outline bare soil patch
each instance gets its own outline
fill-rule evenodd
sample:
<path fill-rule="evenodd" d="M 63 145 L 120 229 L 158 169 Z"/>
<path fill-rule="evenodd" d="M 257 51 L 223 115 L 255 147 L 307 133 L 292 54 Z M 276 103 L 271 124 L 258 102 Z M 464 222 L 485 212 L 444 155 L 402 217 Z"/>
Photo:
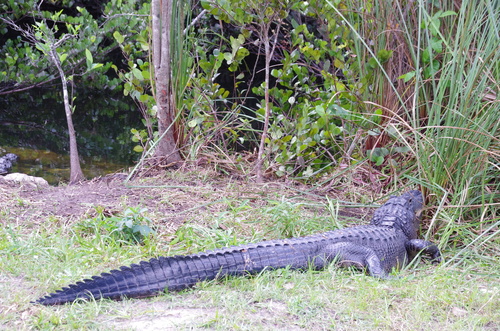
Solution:
<path fill-rule="evenodd" d="M 169 305 L 161 302 L 142 302 L 134 306 L 139 311 L 145 312 L 144 315 L 131 319 L 114 319 L 110 324 L 114 329 L 121 330 L 178 330 L 179 327 L 183 328 L 190 327 L 198 327 L 210 321 L 215 314 L 215 310 L 195 308 L 173 308 Z"/>
<path fill-rule="evenodd" d="M 50 217 L 55 217 L 70 223 L 83 217 L 95 215 L 95 207 L 100 206 L 109 214 L 117 214 L 129 207 L 138 207 L 145 208 L 164 224 L 167 224 L 171 231 L 175 231 L 187 218 L 203 211 L 217 212 L 218 206 L 217 202 L 226 199 L 249 199 L 256 208 L 267 199 L 285 197 L 289 198 L 300 197 L 305 200 L 321 203 L 326 201 L 320 197 L 327 195 L 343 200 L 347 199 L 342 191 L 317 192 L 311 191 L 307 196 L 300 193 L 311 188 L 295 183 L 271 182 L 264 184 L 255 184 L 250 182 L 219 175 L 214 172 L 204 171 L 202 172 L 173 172 L 151 178 L 145 178 L 124 183 L 123 178 L 100 178 L 69 186 L 68 185 L 41 187 L 37 187 L 32 184 L 15 184 L 5 181 L 0 176 L 0 209 L 13 220 L 20 222 L 26 221 L 35 223 L 42 223 Z M 350 208 L 346 210 L 341 210 L 338 214 L 349 217 L 364 218 L 369 211 L 357 208 Z"/>

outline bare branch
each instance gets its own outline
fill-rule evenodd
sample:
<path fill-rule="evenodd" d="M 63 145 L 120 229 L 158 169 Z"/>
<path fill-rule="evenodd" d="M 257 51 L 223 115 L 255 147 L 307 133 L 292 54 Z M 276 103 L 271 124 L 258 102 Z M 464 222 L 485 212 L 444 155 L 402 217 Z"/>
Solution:
<path fill-rule="evenodd" d="M 38 42 L 33 32 L 31 27 L 28 27 L 25 29 L 22 28 L 13 21 L 13 19 L 0 17 L 0 21 L 1 20 L 8 25 L 13 29 L 21 33 L 28 41 L 34 45 Z"/>
<path fill-rule="evenodd" d="M 183 30 L 183 33 L 184 35 L 188 33 L 186 32 L 195 24 L 208 12 L 205 8 L 197 17 L 193 19 L 189 25 Z"/>

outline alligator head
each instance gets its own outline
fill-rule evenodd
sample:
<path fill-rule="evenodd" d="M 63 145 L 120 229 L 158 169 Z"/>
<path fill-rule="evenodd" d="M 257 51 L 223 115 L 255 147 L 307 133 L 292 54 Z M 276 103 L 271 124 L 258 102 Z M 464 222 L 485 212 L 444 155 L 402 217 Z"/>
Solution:
<path fill-rule="evenodd" d="M 408 239 L 416 239 L 420 221 L 420 212 L 423 206 L 423 196 L 421 192 L 417 190 L 412 190 L 398 197 L 393 197 L 374 213 L 374 216 L 370 223 L 379 226 L 389 226 L 397 228 L 404 232 Z M 407 216 L 414 215 L 411 217 Z"/>

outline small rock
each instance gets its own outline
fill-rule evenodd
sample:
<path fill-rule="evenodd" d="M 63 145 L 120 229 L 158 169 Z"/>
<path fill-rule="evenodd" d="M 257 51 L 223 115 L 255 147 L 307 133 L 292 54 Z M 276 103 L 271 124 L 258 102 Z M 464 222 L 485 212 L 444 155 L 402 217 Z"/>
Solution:
<path fill-rule="evenodd" d="M 11 173 L 4 176 L 4 179 L 8 181 L 13 181 L 21 183 L 27 183 L 36 186 L 49 186 L 48 182 L 44 179 L 40 177 L 30 176 L 26 174 L 18 173 Z"/>
<path fill-rule="evenodd" d="M 11 153 L 7 153 L 7 154 L 1 157 L 0 158 L 0 174 L 5 174 L 9 172 L 9 171 L 12 167 L 13 163 L 17 161 L 18 160 L 18 156 L 15 154 Z"/>

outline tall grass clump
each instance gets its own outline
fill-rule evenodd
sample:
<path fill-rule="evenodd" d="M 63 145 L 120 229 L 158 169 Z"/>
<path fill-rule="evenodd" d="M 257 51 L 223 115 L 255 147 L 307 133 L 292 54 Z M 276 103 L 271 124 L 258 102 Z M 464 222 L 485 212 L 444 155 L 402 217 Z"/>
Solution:
<path fill-rule="evenodd" d="M 452 205 L 458 207 L 445 210 L 454 222 L 446 224 L 447 230 L 453 230 L 454 224 L 460 226 L 461 221 L 471 219 L 484 221 L 491 217 L 491 221 L 499 219 L 498 211 L 500 195 L 500 102 L 499 98 L 500 76 L 500 36 L 499 31 L 500 11 L 493 1 L 463 1 L 456 16 L 442 17 L 443 26 L 449 27 L 448 31 L 437 34 L 443 41 L 443 49 L 441 63 L 441 70 L 436 78 L 429 81 L 420 81 L 419 98 L 424 109 L 426 122 L 416 131 L 415 138 L 418 147 L 419 179 L 428 184 L 429 191 Z M 428 30 L 424 30 L 422 37 L 424 45 L 430 45 L 434 39 Z M 441 56 L 430 46 L 426 46 L 431 58 Z M 432 19 L 431 13 L 422 12 L 423 21 Z M 478 222 L 471 222 L 472 227 Z"/>
<path fill-rule="evenodd" d="M 429 233 L 440 232 L 441 245 L 467 242 L 476 235 L 492 230 L 489 225 L 499 224 L 500 176 L 500 105 L 499 97 L 500 77 L 500 35 L 499 31 L 500 11 L 495 0 L 463 1 L 442 0 L 430 2 L 424 1 L 376 1 L 364 3 L 354 0 L 348 1 L 347 10 L 337 12 L 352 29 L 353 34 L 357 35 L 356 51 L 361 63 L 363 58 L 377 55 L 382 49 L 393 52 L 387 62 L 378 64 L 379 74 L 373 77 L 372 88 L 362 96 L 368 103 L 384 108 L 384 120 L 379 127 L 381 140 L 384 134 L 409 148 L 414 156 L 400 179 L 400 184 L 414 183 L 422 187 L 429 198 L 429 205 L 439 206 L 430 212 L 433 216 Z"/>

